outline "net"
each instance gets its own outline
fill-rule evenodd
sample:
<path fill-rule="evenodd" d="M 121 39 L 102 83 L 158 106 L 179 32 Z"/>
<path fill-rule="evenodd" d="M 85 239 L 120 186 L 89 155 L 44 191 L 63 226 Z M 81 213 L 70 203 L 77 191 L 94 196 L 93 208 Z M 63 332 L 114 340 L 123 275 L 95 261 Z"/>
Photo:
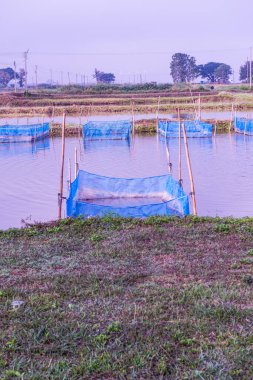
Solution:
<path fill-rule="evenodd" d="M 234 126 L 235 132 L 240 133 L 246 134 L 249 135 L 253 135 L 253 120 L 252 120 L 245 118 L 235 118 L 234 121 Z"/>
<path fill-rule="evenodd" d="M 90 173 L 80 170 L 76 179 L 71 185 L 69 196 L 67 200 L 67 217 L 79 217 L 102 216 L 109 214 L 125 217 L 138 217 L 142 218 L 155 215 L 176 215 L 181 216 L 189 214 L 189 199 L 178 182 L 169 175 L 141 178 L 130 178 L 132 179 L 106 177 Z"/>
<path fill-rule="evenodd" d="M 83 135 L 84 139 L 98 140 L 101 139 L 129 139 L 131 134 L 132 126 L 132 121 L 124 121 L 120 120 L 118 121 L 91 121 L 87 123 L 83 126 Z"/>
<path fill-rule="evenodd" d="M 15 142 L 33 142 L 40 139 L 44 138 L 49 135 L 49 123 L 39 123 L 41 124 L 25 125 L 6 125 L 0 126 L 0 142 L 2 143 Z"/>
<path fill-rule="evenodd" d="M 186 121 L 184 122 L 187 137 L 211 137 L 212 135 L 213 128 L 212 124 L 206 123 L 198 120 L 196 121 Z M 170 137 L 175 137 L 175 138 L 179 136 L 179 123 L 175 121 L 159 120 L 158 123 L 158 132 L 163 135 L 169 138 Z M 182 125 L 183 123 L 181 123 L 181 137 L 183 137 L 183 132 Z"/>

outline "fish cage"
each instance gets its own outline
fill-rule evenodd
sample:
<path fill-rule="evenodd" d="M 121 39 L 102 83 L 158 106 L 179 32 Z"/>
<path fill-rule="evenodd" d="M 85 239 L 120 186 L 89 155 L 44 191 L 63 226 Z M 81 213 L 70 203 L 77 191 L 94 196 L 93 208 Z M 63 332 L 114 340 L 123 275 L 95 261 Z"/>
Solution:
<path fill-rule="evenodd" d="M 131 135 L 133 124 L 130 120 L 120 120 L 116 121 L 90 121 L 83 125 L 83 138 L 91 140 L 105 140 L 107 139 L 112 140 L 129 139 Z"/>
<path fill-rule="evenodd" d="M 171 215 L 183 216 L 189 214 L 189 199 L 178 182 L 169 175 L 141 178 L 118 178 L 108 177 L 90 173 L 80 170 L 75 180 L 71 183 L 69 196 L 67 200 L 67 217 L 84 217 L 84 218 L 97 216 L 101 217 L 109 214 L 114 216 L 143 218 L 151 216 L 160 215 L 168 216 Z"/>
<path fill-rule="evenodd" d="M 49 136 L 49 123 L 37 123 L 39 124 L 25 125 L 4 125 L 0 126 L 0 143 L 21 142 L 33 142 L 44 138 Z"/>
<path fill-rule="evenodd" d="M 184 124 L 187 137 L 191 138 L 198 137 L 211 137 L 212 135 L 213 129 L 213 125 L 211 124 L 200 121 L 199 120 L 193 121 L 188 120 L 180 123 L 181 129 L 181 137 L 183 137 L 183 130 L 182 125 Z M 163 120 L 159 120 L 158 123 L 158 133 L 168 138 L 171 137 L 178 138 L 179 136 L 179 122 L 173 121 Z"/>
<path fill-rule="evenodd" d="M 234 121 L 234 128 L 236 133 L 239 133 L 247 135 L 252 135 L 253 137 L 253 119 L 241 118 L 235 118 Z"/>

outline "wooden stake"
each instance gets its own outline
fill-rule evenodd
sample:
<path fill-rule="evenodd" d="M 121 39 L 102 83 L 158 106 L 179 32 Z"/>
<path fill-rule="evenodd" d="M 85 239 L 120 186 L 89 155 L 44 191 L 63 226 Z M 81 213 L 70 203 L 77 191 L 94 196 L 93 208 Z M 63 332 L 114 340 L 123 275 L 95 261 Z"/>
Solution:
<path fill-rule="evenodd" d="M 76 179 L 78 171 L 78 167 L 77 156 L 77 149 L 75 146 L 75 170 L 74 175 L 75 173 L 75 179 Z"/>
<path fill-rule="evenodd" d="M 216 136 L 217 130 L 217 119 L 215 122 L 215 126 L 214 137 Z"/>
<path fill-rule="evenodd" d="M 183 182 L 182 178 L 181 165 L 181 153 L 182 149 L 181 142 L 181 123 L 180 114 L 180 110 L 178 107 L 178 123 L 179 131 L 178 135 L 179 141 L 179 162 L 178 166 L 179 164 L 178 171 L 179 169 L 178 176 L 180 186 L 182 186 L 182 182 Z"/>
<path fill-rule="evenodd" d="M 165 137 L 166 153 L 168 165 L 170 175 L 171 174 L 172 170 L 172 163 L 170 161 L 170 152 L 168 147 L 167 138 L 167 132 L 168 124 L 168 120 L 166 120 L 165 123 L 166 123 L 165 130 L 166 131 L 165 133 Z"/>
<path fill-rule="evenodd" d="M 157 135 L 158 133 L 159 120 L 159 116 L 160 104 L 160 95 L 158 99 L 157 112 Z"/>
<path fill-rule="evenodd" d="M 52 123 L 54 121 L 55 109 L 55 108 L 53 105 L 52 115 L 51 119 L 52 117 Z"/>
<path fill-rule="evenodd" d="M 132 106 L 132 126 L 133 130 L 132 128 L 133 134 L 134 136 L 135 130 L 135 124 L 134 109 L 134 105 L 133 100 L 131 104 Z"/>
<path fill-rule="evenodd" d="M 247 121 L 248 120 L 245 120 L 244 133 L 244 135 L 246 135 Z"/>
<path fill-rule="evenodd" d="M 65 148 L 65 124 L 66 116 L 64 112 L 63 116 L 62 129 L 62 144 L 61 159 L 61 163 L 60 182 L 60 191 L 58 195 L 59 210 L 58 215 L 58 219 L 61 219 L 62 212 L 62 208 L 63 190 L 63 185 L 64 167 Z"/>
<path fill-rule="evenodd" d="M 198 106 L 198 120 L 201 120 L 201 96 L 199 92 Z"/>
<path fill-rule="evenodd" d="M 185 149 L 186 153 L 187 163 L 189 174 L 191 186 L 191 193 L 193 201 L 193 214 L 196 215 L 197 215 L 196 199 L 195 194 L 194 182 L 193 177 L 191 165 L 187 139 L 185 127 L 184 122 L 182 125 L 183 130 L 184 140 Z"/>
<path fill-rule="evenodd" d="M 234 113 L 234 104 L 232 103 L 231 109 L 230 124 L 229 129 L 229 133 L 232 129 L 232 125 Z"/>
<path fill-rule="evenodd" d="M 68 183 L 68 187 L 70 190 L 71 182 L 71 161 L 69 157 L 68 164 L 68 168 L 69 176 Z"/>

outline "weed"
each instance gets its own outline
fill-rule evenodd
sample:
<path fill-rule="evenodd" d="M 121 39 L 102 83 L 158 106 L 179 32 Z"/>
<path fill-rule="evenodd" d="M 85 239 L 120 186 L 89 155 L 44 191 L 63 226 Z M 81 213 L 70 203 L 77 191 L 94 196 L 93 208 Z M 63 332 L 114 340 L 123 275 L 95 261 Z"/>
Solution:
<path fill-rule="evenodd" d="M 222 233 L 227 233 L 231 230 L 230 229 L 229 225 L 225 224 L 218 224 L 217 226 L 216 224 L 215 231 L 215 232 Z"/>
<path fill-rule="evenodd" d="M 106 238 L 101 234 L 95 233 L 90 236 L 90 241 L 93 243 L 98 243 L 104 240 Z"/>

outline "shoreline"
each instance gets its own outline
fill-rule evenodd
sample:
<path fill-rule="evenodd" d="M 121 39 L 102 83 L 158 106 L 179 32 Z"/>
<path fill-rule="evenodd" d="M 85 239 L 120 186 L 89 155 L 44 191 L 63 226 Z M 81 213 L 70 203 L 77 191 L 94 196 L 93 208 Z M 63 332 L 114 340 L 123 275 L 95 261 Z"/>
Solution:
<path fill-rule="evenodd" d="M 141 120 L 135 121 L 135 130 L 136 134 L 157 134 L 157 119 L 145 119 Z M 201 121 L 213 124 L 213 127 L 217 122 L 217 133 L 229 133 L 230 129 L 233 131 L 234 125 L 230 120 L 211 120 L 209 119 L 205 120 L 201 120 Z M 65 137 L 78 137 L 82 136 L 82 127 L 75 124 L 67 123 L 65 129 Z M 50 136 L 55 137 L 61 137 L 61 123 L 51 123 L 50 126 Z"/>

